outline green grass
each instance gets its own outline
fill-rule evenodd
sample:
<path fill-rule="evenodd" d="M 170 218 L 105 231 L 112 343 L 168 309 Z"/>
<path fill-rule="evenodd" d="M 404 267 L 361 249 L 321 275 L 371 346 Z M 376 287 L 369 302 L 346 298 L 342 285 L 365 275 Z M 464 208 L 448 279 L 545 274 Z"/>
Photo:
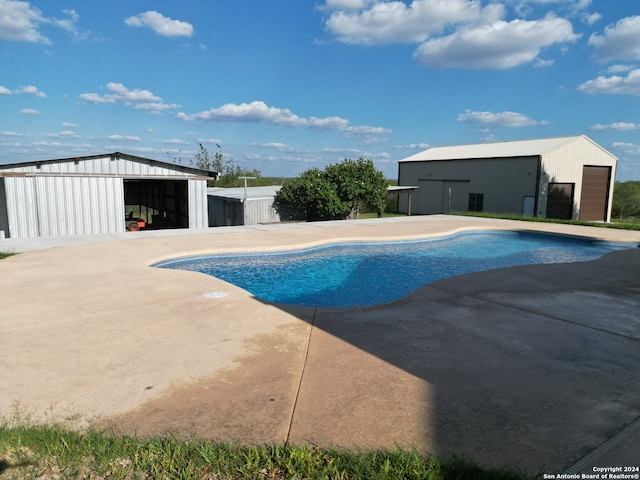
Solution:
<path fill-rule="evenodd" d="M 6 258 L 10 256 L 15 255 L 14 253 L 6 252 L 0 252 L 0 260 Z"/>
<path fill-rule="evenodd" d="M 273 480 L 288 479 L 361 479 L 490 480 L 522 480 L 535 478 L 515 469 L 484 469 L 462 457 L 451 457 L 446 460 L 423 456 L 414 451 L 397 450 L 387 451 L 350 451 L 286 445 L 266 445 L 250 447 L 224 443 L 213 443 L 197 439 L 182 441 L 173 436 L 149 439 L 92 431 L 83 433 L 67 430 L 60 426 L 11 425 L 6 422 L 0 428 L 0 479 L 34 479 L 38 478 L 77 479 L 193 479 L 224 480 L 247 479 Z"/>
<path fill-rule="evenodd" d="M 604 228 L 612 228 L 630 230 L 640 230 L 640 223 L 635 219 L 618 220 L 612 219 L 611 223 L 597 222 L 589 222 L 574 220 L 549 219 L 511 214 L 503 214 L 487 212 L 451 212 L 450 215 L 455 215 L 475 217 L 503 219 L 523 221 L 533 222 L 550 223 L 589 226 Z"/>

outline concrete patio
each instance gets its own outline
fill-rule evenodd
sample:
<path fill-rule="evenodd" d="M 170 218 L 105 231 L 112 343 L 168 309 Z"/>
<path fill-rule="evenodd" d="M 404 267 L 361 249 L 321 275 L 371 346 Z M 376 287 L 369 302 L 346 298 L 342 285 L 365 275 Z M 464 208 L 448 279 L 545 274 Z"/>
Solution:
<path fill-rule="evenodd" d="M 340 447 L 393 448 L 397 445 L 439 455 L 462 454 L 487 466 L 513 464 L 532 472 L 592 471 L 593 466 L 631 466 L 640 446 L 640 328 L 640 232 L 600 228 L 443 216 L 222 228 L 194 232 L 141 232 L 98 238 L 36 239 L 29 241 L 0 240 L 0 251 L 26 251 L 0 261 L 0 290 L 4 302 L 0 314 L 0 416 L 9 417 L 20 411 L 36 420 L 57 419 L 81 427 L 89 423 L 147 436 L 170 432 L 245 443 L 286 442 Z M 629 248 L 590 262 L 555 265 L 533 265 L 471 274 L 431 283 L 398 302 L 366 308 L 313 308 L 265 303 L 233 285 L 202 274 L 148 267 L 159 260 L 202 253 L 278 250 L 345 240 L 420 238 L 479 228 L 530 230 L 632 242 Z M 210 299 L 210 292 L 225 292 L 223 297 Z"/>

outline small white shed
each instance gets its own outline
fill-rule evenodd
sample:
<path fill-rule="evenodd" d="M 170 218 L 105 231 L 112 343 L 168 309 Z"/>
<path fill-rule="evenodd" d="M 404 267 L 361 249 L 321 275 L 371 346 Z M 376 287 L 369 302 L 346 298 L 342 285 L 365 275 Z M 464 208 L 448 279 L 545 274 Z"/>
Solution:
<path fill-rule="evenodd" d="M 616 157 L 584 135 L 576 136 L 431 148 L 399 161 L 399 185 L 416 185 L 420 187 L 410 210 L 414 214 L 430 214 L 472 211 L 521 214 L 526 216 L 591 221 L 610 221 L 617 161 Z M 400 211 L 407 211 L 407 203 L 401 200 Z"/>
<path fill-rule="evenodd" d="M 15 238 L 79 235 L 123 232 L 129 229 L 204 228 L 208 226 L 206 182 L 218 174 L 180 165 L 117 152 L 106 154 L 0 165 L 0 237 Z"/>
<path fill-rule="evenodd" d="M 257 187 L 221 188 L 215 187 L 207 189 L 209 212 L 209 227 L 277 223 L 282 220 L 274 205 L 276 194 L 282 186 L 261 186 Z"/>

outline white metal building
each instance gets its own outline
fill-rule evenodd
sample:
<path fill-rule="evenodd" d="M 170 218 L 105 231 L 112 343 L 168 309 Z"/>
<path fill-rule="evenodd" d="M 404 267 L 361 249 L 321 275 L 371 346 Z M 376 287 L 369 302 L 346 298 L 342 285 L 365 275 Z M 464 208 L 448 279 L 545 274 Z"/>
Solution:
<path fill-rule="evenodd" d="M 609 221 L 611 216 L 612 196 L 616 172 L 617 158 L 584 135 L 576 136 L 431 148 L 399 161 L 398 185 L 419 185 L 411 210 L 411 214 L 429 214 L 471 211 L 520 214 L 528 216 L 591 221 Z M 407 202 L 400 200 L 400 210 L 407 212 Z"/>
<path fill-rule="evenodd" d="M 133 229 L 206 228 L 208 224 L 206 188 L 208 179 L 215 178 L 216 173 L 160 161 L 116 152 L 108 154 L 0 165 L 0 237 L 16 238 L 94 234 L 124 232 L 128 225 Z"/>
<path fill-rule="evenodd" d="M 216 188 L 207 188 L 209 211 L 209 227 L 265 224 L 281 222 L 281 218 L 274 205 L 276 194 L 282 186 L 260 186 L 262 187 Z"/>

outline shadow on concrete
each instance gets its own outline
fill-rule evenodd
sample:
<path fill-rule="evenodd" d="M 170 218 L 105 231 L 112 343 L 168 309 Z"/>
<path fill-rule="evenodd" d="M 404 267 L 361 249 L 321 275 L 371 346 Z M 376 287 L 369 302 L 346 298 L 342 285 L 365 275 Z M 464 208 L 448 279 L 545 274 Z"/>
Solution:
<path fill-rule="evenodd" d="M 560 473 L 640 415 L 640 274 L 640 249 L 613 252 L 595 261 L 571 264 L 534 265 L 480 272 L 447 279 L 425 286 L 399 302 L 363 308 L 320 308 L 279 305 L 275 306 L 313 325 L 308 352 L 288 437 L 294 443 L 370 448 L 404 446 L 439 455 L 462 454 L 487 466 L 516 465 L 531 472 Z"/>

